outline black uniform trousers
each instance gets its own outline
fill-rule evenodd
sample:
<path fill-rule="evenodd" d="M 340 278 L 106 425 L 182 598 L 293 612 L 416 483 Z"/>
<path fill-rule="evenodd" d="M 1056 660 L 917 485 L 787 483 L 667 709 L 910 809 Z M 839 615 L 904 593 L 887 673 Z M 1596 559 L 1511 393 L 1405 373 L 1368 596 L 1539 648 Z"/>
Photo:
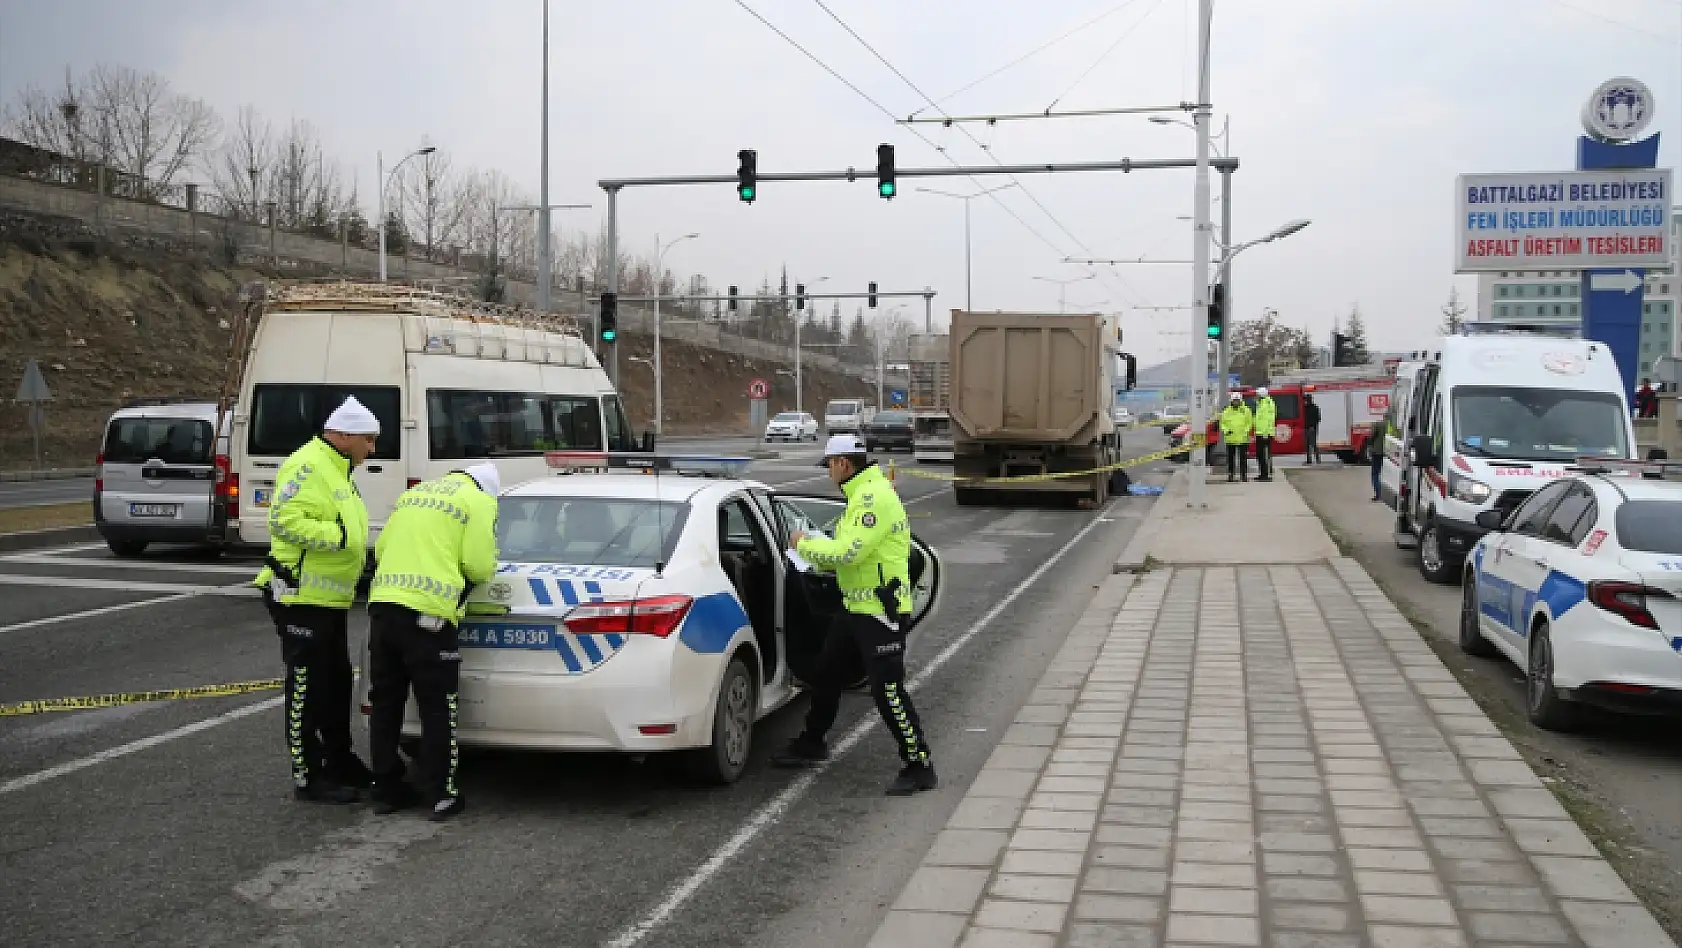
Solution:
<path fill-rule="evenodd" d="M 1272 454 L 1273 438 L 1257 436 L 1255 440 L 1256 446 L 1256 457 L 1259 477 L 1263 479 L 1271 478 L 1272 468 Z"/>
<path fill-rule="evenodd" d="M 418 624 L 432 618 L 400 605 L 378 602 L 370 604 L 370 763 L 377 785 L 383 790 L 401 780 L 404 770 L 398 751 L 406 705 L 412 687 L 422 726 L 419 788 L 429 802 L 460 797 L 457 782 L 459 749 L 456 738 L 460 657 L 456 624 L 446 623 L 434 631 Z"/>
<path fill-rule="evenodd" d="M 1228 442 L 1226 446 L 1227 458 L 1227 470 L 1229 477 L 1240 474 L 1247 480 L 1248 474 L 1248 444 L 1243 442 L 1236 443 Z"/>
<path fill-rule="evenodd" d="M 1319 425 L 1310 425 L 1305 428 L 1305 452 L 1307 456 L 1307 463 L 1322 463 L 1318 442 Z"/>
<path fill-rule="evenodd" d="M 904 663 L 905 635 L 876 616 L 843 611 L 830 627 L 811 679 L 805 679 L 812 691 L 810 708 L 807 712 L 804 737 L 821 741 L 837 719 L 842 690 L 858 679 L 861 671 L 868 676 L 872 695 L 884 724 L 895 741 L 900 758 L 906 763 L 929 763 L 931 752 L 906 685 Z"/>
<path fill-rule="evenodd" d="M 350 719 L 354 674 L 348 653 L 347 630 L 348 610 L 317 606 L 280 604 L 269 600 L 268 606 L 282 644 L 282 654 L 286 667 L 285 692 L 285 731 L 294 784 L 302 789 L 348 765 L 353 753 Z"/>

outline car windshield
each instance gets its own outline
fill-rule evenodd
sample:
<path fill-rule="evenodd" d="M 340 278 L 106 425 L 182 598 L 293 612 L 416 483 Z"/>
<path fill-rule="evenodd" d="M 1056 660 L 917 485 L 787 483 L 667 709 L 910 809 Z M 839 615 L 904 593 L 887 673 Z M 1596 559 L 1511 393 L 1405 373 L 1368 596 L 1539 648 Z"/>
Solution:
<path fill-rule="evenodd" d="M 140 464 L 154 458 L 168 464 L 208 465 L 212 463 L 211 424 L 203 420 L 182 418 L 126 418 L 114 420 L 110 425 L 103 449 L 104 463 Z"/>
<path fill-rule="evenodd" d="M 874 422 L 881 424 L 909 424 L 909 416 L 906 412 L 890 411 L 884 411 L 875 415 Z"/>
<path fill-rule="evenodd" d="M 500 558 L 508 562 L 653 568 L 668 561 L 690 507 L 682 501 L 653 502 L 642 499 L 504 496 L 499 502 L 497 535 Z"/>
<path fill-rule="evenodd" d="M 1456 386 L 1452 391 L 1455 449 L 1474 455 L 1519 460 L 1569 460 L 1581 456 L 1628 457 L 1625 416 L 1620 399 L 1613 393 L 1496 386 Z"/>
<path fill-rule="evenodd" d="M 1619 541 L 1626 550 L 1662 554 L 1682 554 L 1682 501 L 1662 500 L 1631 500 L 1619 506 L 1614 519 Z"/>
<path fill-rule="evenodd" d="M 849 403 L 831 403 L 826 409 L 827 414 L 836 416 L 851 415 L 857 413 L 857 406 Z"/>
<path fill-rule="evenodd" d="M 786 412 L 777 414 L 772 421 L 783 422 L 796 422 L 800 420 L 800 414 L 792 412 Z"/>

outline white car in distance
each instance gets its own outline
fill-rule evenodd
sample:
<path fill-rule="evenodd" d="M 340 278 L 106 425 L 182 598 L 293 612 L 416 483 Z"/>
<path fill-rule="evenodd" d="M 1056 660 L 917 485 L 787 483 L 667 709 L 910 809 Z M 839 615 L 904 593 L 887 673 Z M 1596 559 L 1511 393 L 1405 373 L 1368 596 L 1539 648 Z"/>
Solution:
<path fill-rule="evenodd" d="M 780 412 L 769 421 L 763 435 L 765 441 L 817 441 L 819 433 L 819 425 L 815 417 L 806 412 Z"/>
<path fill-rule="evenodd" d="M 1617 711 L 1642 713 L 1682 711 L 1682 483 L 1663 478 L 1682 476 L 1682 463 L 1583 458 L 1564 476 L 1538 490 L 1506 517 L 1496 509 L 1478 513 L 1478 525 L 1488 531 L 1476 544 L 1465 564 L 1459 637 L 1460 648 L 1472 655 L 1503 654 L 1527 673 L 1527 711 L 1532 722 L 1546 729 L 1569 729 L 1579 705 L 1590 704 Z"/>
<path fill-rule="evenodd" d="M 738 457 L 554 451 L 546 456 L 557 475 L 508 488 L 499 497 L 498 540 L 501 563 L 493 580 L 472 590 L 459 636 L 462 659 L 458 697 L 458 741 L 465 746 L 622 753 L 679 752 L 693 778 L 724 785 L 740 777 L 749 757 L 754 724 L 798 695 L 801 676 L 810 677 L 825 633 L 843 604 L 834 575 L 805 571 L 784 553 L 790 530 L 830 530 L 846 505 L 839 498 L 792 494 L 743 478 L 750 460 Z M 911 638 L 938 606 L 942 573 L 938 554 L 913 533 Z M 420 736 L 419 717 L 411 701 L 402 732 L 408 742 Z"/>

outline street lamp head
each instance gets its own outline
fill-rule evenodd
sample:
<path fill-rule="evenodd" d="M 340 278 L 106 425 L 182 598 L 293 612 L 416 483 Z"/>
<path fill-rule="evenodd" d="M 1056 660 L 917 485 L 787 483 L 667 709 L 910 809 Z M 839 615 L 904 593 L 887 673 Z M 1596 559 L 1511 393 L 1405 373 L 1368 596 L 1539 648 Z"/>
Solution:
<path fill-rule="evenodd" d="M 1153 123 L 1163 125 L 1174 124 L 1175 120 L 1166 116 L 1154 115 L 1148 118 L 1148 120 Z"/>
<path fill-rule="evenodd" d="M 1285 224 L 1272 233 L 1266 240 L 1270 241 L 1284 238 L 1303 230 L 1312 222 L 1307 219 L 1298 219 Z"/>
<path fill-rule="evenodd" d="M 417 150 L 416 154 L 421 155 L 428 155 L 437 151 L 436 146 L 427 146 Z"/>
<path fill-rule="evenodd" d="M 697 238 L 701 235 L 698 233 L 691 233 L 684 235 L 683 239 L 690 239 Z"/>

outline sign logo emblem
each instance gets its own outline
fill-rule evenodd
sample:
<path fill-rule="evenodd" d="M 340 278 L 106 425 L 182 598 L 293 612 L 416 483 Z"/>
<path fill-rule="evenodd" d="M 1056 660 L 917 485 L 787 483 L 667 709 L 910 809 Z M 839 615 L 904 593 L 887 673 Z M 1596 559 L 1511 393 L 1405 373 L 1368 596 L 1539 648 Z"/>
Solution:
<path fill-rule="evenodd" d="M 496 603 L 505 603 L 511 598 L 512 594 L 511 586 L 507 583 L 501 582 L 497 582 L 488 586 L 486 592 L 487 598 Z"/>
<path fill-rule="evenodd" d="M 1644 83 L 1630 77 L 1618 77 L 1604 82 L 1598 87 L 1585 105 L 1582 114 L 1583 127 L 1590 138 L 1609 143 L 1626 143 L 1639 137 L 1651 123 L 1655 110 L 1653 94 Z"/>
<path fill-rule="evenodd" d="M 1544 353 L 1541 360 L 1544 368 L 1553 373 L 1565 375 L 1581 375 L 1587 369 L 1583 360 L 1574 354 L 1562 352 Z"/>

